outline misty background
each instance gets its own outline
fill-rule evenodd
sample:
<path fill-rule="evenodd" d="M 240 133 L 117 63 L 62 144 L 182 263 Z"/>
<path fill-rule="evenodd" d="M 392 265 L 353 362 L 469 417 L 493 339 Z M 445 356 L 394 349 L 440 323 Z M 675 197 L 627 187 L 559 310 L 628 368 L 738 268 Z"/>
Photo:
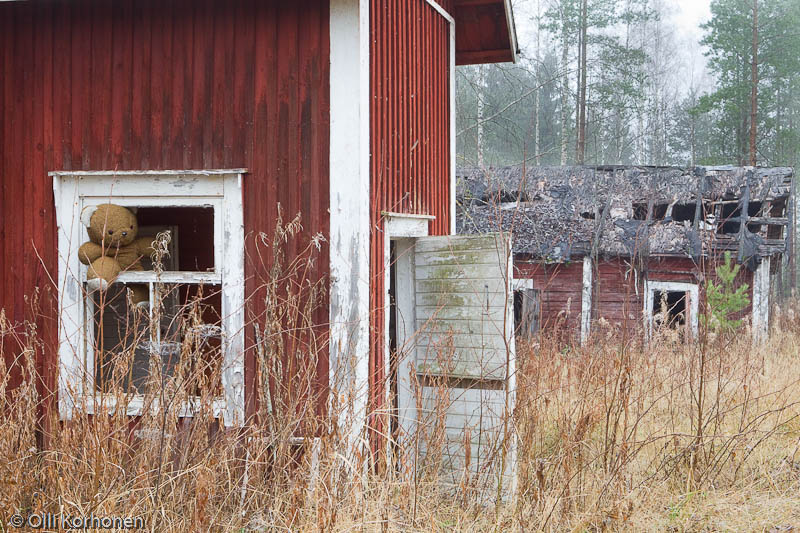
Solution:
<path fill-rule="evenodd" d="M 457 72 L 457 157 L 459 166 L 542 165 L 579 164 L 720 165 L 796 166 L 800 137 L 800 3 L 796 0 L 517 0 L 513 3 L 520 51 L 519 63 L 460 67 Z"/>

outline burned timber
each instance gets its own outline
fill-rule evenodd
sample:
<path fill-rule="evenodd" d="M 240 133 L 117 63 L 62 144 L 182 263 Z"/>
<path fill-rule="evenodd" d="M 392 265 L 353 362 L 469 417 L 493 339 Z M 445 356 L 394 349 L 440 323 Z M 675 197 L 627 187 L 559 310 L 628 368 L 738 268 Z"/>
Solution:
<path fill-rule="evenodd" d="M 459 169 L 457 184 L 457 232 L 470 234 L 501 230 L 511 232 L 513 240 L 516 313 L 518 333 L 525 335 L 543 328 L 561 328 L 568 337 L 585 341 L 598 325 L 649 330 L 663 319 L 692 335 L 703 309 L 705 281 L 715 278 L 715 271 L 726 251 L 741 267 L 736 283 L 748 285 L 751 305 L 742 312 L 756 337 L 764 336 L 769 324 L 771 305 L 793 285 L 794 188 L 792 168 L 706 167 L 583 166 L 579 167 L 509 167 L 485 169 Z M 667 302 L 666 316 L 659 312 Z"/>

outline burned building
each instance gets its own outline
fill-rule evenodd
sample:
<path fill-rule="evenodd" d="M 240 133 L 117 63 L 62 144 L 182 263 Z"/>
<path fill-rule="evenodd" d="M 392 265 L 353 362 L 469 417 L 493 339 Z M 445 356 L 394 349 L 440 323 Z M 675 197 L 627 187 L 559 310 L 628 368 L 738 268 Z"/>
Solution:
<path fill-rule="evenodd" d="M 457 184 L 457 232 L 469 234 L 502 230 L 512 232 L 514 260 L 515 308 L 518 334 L 527 334 L 542 328 L 559 328 L 576 340 L 585 341 L 594 327 L 607 326 L 649 331 L 655 322 L 665 321 L 690 335 L 696 332 L 703 308 L 706 281 L 713 279 L 726 251 L 741 266 L 736 284 L 748 284 L 750 304 L 740 315 L 749 320 L 757 337 L 767 332 L 772 301 L 793 286 L 794 185 L 792 168 L 708 167 L 583 166 L 579 167 L 510 167 L 487 169 L 459 169 Z"/>

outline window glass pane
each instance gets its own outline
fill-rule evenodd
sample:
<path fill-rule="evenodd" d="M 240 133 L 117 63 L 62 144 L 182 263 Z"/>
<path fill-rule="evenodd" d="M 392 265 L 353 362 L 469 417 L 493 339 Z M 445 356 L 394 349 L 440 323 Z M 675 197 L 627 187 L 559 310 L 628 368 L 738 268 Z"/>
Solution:
<path fill-rule="evenodd" d="M 95 355 L 95 376 L 97 388 L 104 392 L 111 392 L 115 387 L 127 392 L 136 392 L 142 389 L 149 371 L 150 358 L 148 349 L 150 338 L 148 327 L 149 319 L 146 312 L 133 313 L 130 309 L 126 294 L 126 284 L 114 283 L 105 291 L 97 291 L 91 294 L 94 324 L 94 340 L 93 351 Z"/>
<path fill-rule="evenodd" d="M 161 308 L 155 307 L 153 311 L 154 318 L 160 316 L 160 325 L 159 330 L 162 358 L 169 358 L 170 364 L 179 365 L 178 378 L 189 394 L 198 395 L 205 391 L 213 391 L 215 395 L 221 395 L 220 370 L 222 359 L 222 307 L 221 288 L 217 285 L 179 284 L 159 284 Z"/>
<path fill-rule="evenodd" d="M 114 390 L 145 393 L 148 386 L 175 385 L 188 395 L 199 395 L 204 392 L 217 396 L 221 394 L 220 369 L 222 358 L 221 298 L 220 286 L 215 285 L 177 284 L 155 284 L 152 310 L 131 310 L 125 296 L 125 285 L 115 282 L 104 292 L 96 291 L 91 297 L 94 308 L 95 374 L 98 389 L 108 393 Z M 160 377 L 152 374 L 160 370 Z"/>

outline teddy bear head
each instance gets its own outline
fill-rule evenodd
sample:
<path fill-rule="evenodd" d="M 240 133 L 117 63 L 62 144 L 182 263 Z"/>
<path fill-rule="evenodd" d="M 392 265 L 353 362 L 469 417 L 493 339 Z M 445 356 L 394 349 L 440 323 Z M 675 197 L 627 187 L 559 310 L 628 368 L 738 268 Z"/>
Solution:
<path fill-rule="evenodd" d="M 114 247 L 127 246 L 135 240 L 138 232 L 138 225 L 136 217 L 132 211 L 125 207 L 109 203 L 85 207 L 81 214 L 81 221 L 86 226 L 90 240 L 96 244 L 103 244 L 107 247 Z"/>

